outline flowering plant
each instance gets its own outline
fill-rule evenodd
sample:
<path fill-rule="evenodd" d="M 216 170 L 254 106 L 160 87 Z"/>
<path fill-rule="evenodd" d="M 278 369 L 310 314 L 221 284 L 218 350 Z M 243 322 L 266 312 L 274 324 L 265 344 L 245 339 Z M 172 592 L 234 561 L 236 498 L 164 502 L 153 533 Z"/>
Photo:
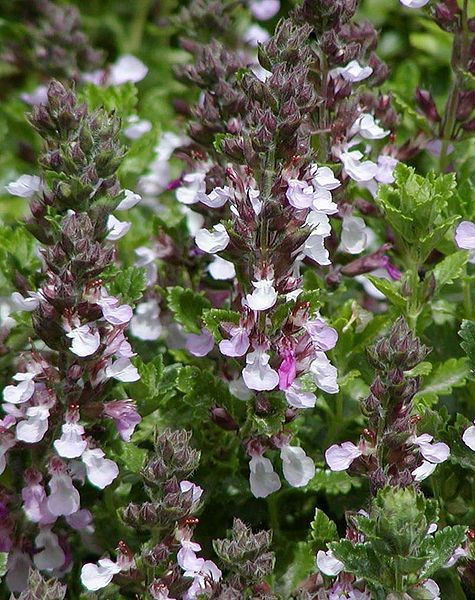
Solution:
<path fill-rule="evenodd" d="M 294 3 L 277 0 L 197 0 L 169 4 L 146 0 L 93 3 L 18 0 L 6 9 L 0 32 L 3 87 L 0 236 L 0 374 L 3 403 L 0 425 L 0 591 L 13 599 L 71 598 L 377 600 L 470 599 L 475 592 L 473 481 L 475 466 L 474 383 L 475 363 L 475 317 L 472 300 L 475 224 L 473 173 L 475 101 L 475 4 L 470 0 L 304 0 Z"/>

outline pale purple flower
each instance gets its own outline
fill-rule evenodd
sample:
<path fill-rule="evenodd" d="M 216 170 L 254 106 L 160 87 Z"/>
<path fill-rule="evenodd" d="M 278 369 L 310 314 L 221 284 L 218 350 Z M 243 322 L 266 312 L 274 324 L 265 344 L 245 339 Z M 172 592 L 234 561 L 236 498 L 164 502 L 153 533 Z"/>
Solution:
<path fill-rule="evenodd" d="M 362 455 L 361 451 L 356 445 L 351 442 L 344 442 L 340 445 L 334 444 L 325 451 L 325 460 L 332 471 L 343 471 L 348 469 L 354 460 Z"/>
<path fill-rule="evenodd" d="M 338 334 L 336 330 L 325 323 L 322 319 L 316 318 L 316 319 L 308 321 L 304 324 L 305 329 L 311 338 L 314 345 L 317 350 L 325 352 L 335 347 L 338 339 Z"/>
<path fill-rule="evenodd" d="M 246 294 L 246 300 L 248 305 L 251 310 L 258 311 L 266 310 L 274 306 L 277 300 L 278 294 L 274 287 L 274 279 L 273 278 L 265 278 L 251 282 L 255 289 L 251 294 Z"/>
<path fill-rule="evenodd" d="M 437 464 L 424 460 L 420 466 L 415 469 L 410 473 L 414 476 L 414 480 L 419 482 L 422 481 L 431 475 L 435 471 Z"/>
<path fill-rule="evenodd" d="M 36 553 L 33 558 L 35 566 L 40 570 L 51 570 L 60 568 L 65 562 L 66 557 L 64 552 L 59 543 L 58 536 L 48 528 L 42 528 L 35 539 L 35 546 L 40 551 Z"/>
<path fill-rule="evenodd" d="M 126 382 L 134 382 L 139 380 L 140 376 L 137 369 L 131 362 L 128 358 L 120 358 L 114 362 L 106 368 L 105 373 L 107 378 L 114 378 L 119 381 Z"/>
<path fill-rule="evenodd" d="M 228 246 L 230 239 L 224 225 L 219 223 L 213 227 L 212 231 L 205 229 L 199 229 L 195 236 L 196 245 L 204 252 L 212 254 L 222 251 Z"/>
<path fill-rule="evenodd" d="M 90 591 L 96 591 L 105 587 L 110 584 L 115 574 L 119 573 L 121 571 L 121 567 L 108 558 L 104 558 L 99 560 L 97 565 L 92 563 L 87 563 L 82 567 L 81 574 L 81 581 L 84 587 Z"/>
<path fill-rule="evenodd" d="M 280 0 L 250 0 L 249 7 L 252 14 L 256 19 L 263 21 L 268 20 L 275 16 L 279 12 L 280 8 Z"/>
<path fill-rule="evenodd" d="M 16 373 L 13 377 L 13 379 L 20 382 L 16 385 L 9 385 L 4 388 L 3 393 L 3 398 L 5 402 L 13 404 L 20 404 L 28 401 L 33 396 L 35 389 L 35 383 L 33 380 L 35 374 L 26 372 L 27 373 Z"/>
<path fill-rule="evenodd" d="M 469 221 L 463 221 L 457 226 L 455 236 L 455 241 L 458 247 L 462 249 L 472 250 L 471 251 L 475 250 L 475 224 Z"/>
<path fill-rule="evenodd" d="M 21 93 L 20 97 L 23 101 L 31 106 L 39 105 L 43 104 L 47 104 L 48 100 L 48 87 L 45 85 L 39 85 L 30 93 Z"/>
<path fill-rule="evenodd" d="M 233 357 L 239 357 L 244 355 L 248 351 L 250 344 L 248 332 L 245 328 L 239 326 L 231 328 L 230 332 L 231 338 L 228 340 L 224 340 L 220 341 L 219 346 L 220 351 L 223 355 Z"/>
<path fill-rule="evenodd" d="M 18 292 L 13 292 L 11 295 L 11 299 L 17 309 L 24 311 L 30 312 L 34 310 L 38 307 L 39 303 L 39 294 L 34 292 L 28 292 L 29 297 L 25 297 Z"/>
<path fill-rule="evenodd" d="M 205 180 L 206 176 L 206 172 L 200 171 L 185 174 L 182 179 L 182 185 L 175 190 L 177 200 L 183 204 L 188 205 L 193 204 L 198 202 L 200 197 L 206 192 L 206 185 Z"/>
<path fill-rule="evenodd" d="M 450 448 L 444 442 L 432 443 L 433 437 L 428 434 L 423 434 L 414 438 L 414 443 L 418 446 L 424 459 L 432 463 L 438 464 L 444 462 L 450 456 Z"/>
<path fill-rule="evenodd" d="M 294 487 L 302 487 L 308 484 L 308 482 L 315 476 L 315 466 L 313 460 L 305 454 L 304 450 L 300 447 L 285 445 L 281 448 L 280 455 L 283 465 L 283 473 L 285 478 L 290 485 Z"/>
<path fill-rule="evenodd" d="M 76 513 L 80 507 L 80 497 L 79 493 L 73 484 L 70 476 L 63 471 L 57 471 L 52 474 L 49 484 L 50 492 L 47 502 L 48 509 L 52 515 L 59 516 L 64 516 Z"/>
<path fill-rule="evenodd" d="M 322 352 L 316 352 L 315 358 L 311 364 L 310 369 L 317 387 L 327 393 L 334 394 L 340 390 L 337 381 L 338 372 L 336 368 L 332 365 L 326 355 Z"/>
<path fill-rule="evenodd" d="M 420 8 L 426 5 L 431 0 L 400 0 L 401 4 L 409 8 Z"/>
<path fill-rule="evenodd" d="M 85 357 L 93 355 L 99 348 L 101 341 L 99 332 L 95 329 L 93 329 L 93 324 L 84 324 L 84 325 L 77 327 L 65 335 L 69 338 L 73 340 L 70 349 L 73 353 L 80 357 Z"/>
<path fill-rule="evenodd" d="M 74 529 L 79 531 L 85 529 L 91 532 L 93 531 L 93 527 L 91 527 L 92 521 L 92 515 L 89 510 L 85 509 L 80 509 L 75 513 L 65 516 L 65 519 L 69 526 Z"/>
<path fill-rule="evenodd" d="M 253 390 L 260 391 L 272 390 L 279 384 L 279 376 L 277 372 L 269 366 L 270 355 L 260 348 L 246 355 L 246 366 L 242 372 L 243 379 L 248 388 Z"/>
<path fill-rule="evenodd" d="M 465 430 L 462 436 L 463 441 L 471 450 L 475 451 L 475 426 L 472 425 Z"/>
<path fill-rule="evenodd" d="M 367 227 L 363 219 L 359 217 L 349 216 L 344 216 L 343 221 L 341 235 L 340 249 L 344 252 L 352 254 L 360 254 L 366 247 L 368 243 Z"/>
<path fill-rule="evenodd" d="M 372 67 L 368 66 L 363 67 L 355 60 L 353 60 L 344 67 L 338 67 L 331 70 L 330 73 L 333 76 L 340 76 L 347 81 L 352 83 L 356 83 L 368 78 L 373 72 Z"/>
<path fill-rule="evenodd" d="M 212 190 L 209 194 L 202 193 L 198 193 L 197 197 L 200 202 L 211 208 L 219 208 L 225 205 L 227 201 L 231 198 L 232 190 L 227 186 L 222 187 L 217 187 Z"/>
<path fill-rule="evenodd" d="M 303 209 L 310 208 L 314 201 L 314 195 L 315 193 L 313 187 L 306 182 L 295 179 L 291 179 L 288 183 L 286 194 L 287 199 L 290 205 L 298 209 Z"/>
<path fill-rule="evenodd" d="M 200 334 L 188 334 L 186 341 L 186 349 L 193 355 L 199 357 L 205 356 L 213 349 L 214 345 L 214 339 L 212 335 L 206 328 L 202 328 Z"/>
<path fill-rule="evenodd" d="M 191 490 L 192 494 L 192 505 L 191 510 L 193 511 L 197 509 L 200 500 L 203 493 L 203 489 L 199 486 L 187 480 L 184 480 L 179 483 L 181 492 L 185 493 Z"/>
<path fill-rule="evenodd" d="M 108 83 L 112 85 L 120 85 L 127 82 L 137 83 L 145 78 L 148 72 L 148 68 L 137 58 L 131 55 L 124 55 L 119 57 L 117 61 L 111 66 L 109 76 Z"/>
<path fill-rule="evenodd" d="M 267 41 L 270 37 L 269 32 L 257 24 L 254 23 L 250 25 L 243 35 L 243 40 L 252 47 L 256 47 L 261 44 Z"/>
<path fill-rule="evenodd" d="M 369 113 L 362 113 L 357 119 L 353 125 L 351 131 L 352 134 L 358 134 L 363 138 L 372 140 L 381 139 L 387 136 L 390 132 L 384 129 L 378 125 L 373 115 Z"/>
<path fill-rule="evenodd" d="M 130 229 L 131 225 L 131 222 L 122 221 L 118 220 L 114 215 L 109 215 L 107 222 L 107 228 L 109 232 L 106 237 L 107 240 L 112 241 L 116 241 L 125 236 Z"/>
<path fill-rule="evenodd" d="M 208 266 L 208 270 L 211 276 L 215 280 L 226 280 L 233 279 L 236 275 L 235 267 L 233 263 L 216 255 Z"/>
<path fill-rule="evenodd" d="M 344 568 L 344 563 L 335 558 L 334 554 L 330 550 L 326 552 L 320 549 L 317 554 L 316 562 L 319 570 L 325 575 L 333 577 L 338 575 Z"/>
<path fill-rule="evenodd" d="M 129 442 L 136 426 L 140 423 L 141 418 L 137 411 L 135 404 L 133 400 L 127 399 L 105 402 L 103 411 L 105 415 L 113 419 L 114 419 L 119 435 L 123 441 Z"/>
<path fill-rule="evenodd" d="M 112 483 L 112 481 L 119 475 L 119 470 L 116 463 L 110 459 L 104 458 L 105 454 L 100 448 L 87 449 L 82 455 L 82 460 L 86 467 L 87 476 L 90 483 L 99 488 L 103 489 Z"/>
<path fill-rule="evenodd" d="M 294 354 L 289 350 L 284 350 L 282 354 L 283 358 L 278 370 L 279 378 L 279 390 L 285 390 L 289 388 L 295 380 L 297 371 L 296 364 L 296 360 Z"/>
<path fill-rule="evenodd" d="M 440 600 L 440 589 L 438 585 L 435 581 L 431 579 L 427 579 L 421 586 L 424 590 L 430 594 L 430 596 L 423 596 L 429 600 Z"/>
<path fill-rule="evenodd" d="M 9 589 L 12 592 L 18 593 L 23 591 L 27 586 L 29 572 L 32 565 L 31 559 L 28 553 L 16 549 L 8 553 L 6 582 Z"/>
<path fill-rule="evenodd" d="M 329 191 L 341 186 L 341 182 L 335 178 L 334 174 L 331 168 L 325 166 L 319 167 L 316 163 L 311 166 L 310 172 L 313 179 L 312 180 L 313 184 L 316 189 L 321 188 L 325 189 Z"/>
<path fill-rule="evenodd" d="M 22 489 L 21 494 L 23 502 L 23 509 L 27 517 L 31 522 L 45 524 L 51 524 L 56 521 L 57 516 L 51 514 L 47 505 L 47 498 L 45 490 L 41 482 L 42 478 L 41 473 L 28 469 L 25 476 L 26 484 Z"/>
<path fill-rule="evenodd" d="M 160 336 L 162 332 L 162 325 L 160 319 L 160 308 L 157 300 L 153 298 L 140 303 L 135 307 L 135 311 L 130 323 L 130 333 L 139 339 L 147 341 L 152 340 L 157 340 Z"/>
<path fill-rule="evenodd" d="M 19 441 L 23 441 L 27 443 L 36 443 L 42 440 L 48 429 L 49 408 L 43 405 L 29 407 L 26 411 L 26 419 L 19 422 L 16 427 L 16 436 Z"/>
<path fill-rule="evenodd" d="M 281 483 L 278 475 L 274 470 L 270 460 L 260 455 L 255 455 L 251 457 L 249 466 L 250 468 L 250 486 L 252 494 L 257 498 L 264 498 L 281 488 Z"/>
<path fill-rule="evenodd" d="M 35 193 L 40 191 L 42 187 L 41 179 L 37 176 L 26 175 L 21 175 L 18 179 L 8 184 L 5 188 L 9 194 L 20 197 L 24 198 L 28 198 L 32 197 Z"/>
<path fill-rule="evenodd" d="M 112 325 L 122 325 L 127 323 L 132 319 L 133 313 L 132 309 L 128 304 L 119 305 L 119 300 L 112 296 L 104 296 L 97 302 L 99 306 L 101 306 L 103 318 Z"/>
<path fill-rule="evenodd" d="M 142 199 L 140 195 L 131 191 L 132 190 L 124 189 L 123 191 L 124 195 L 124 199 L 119 203 L 115 210 L 119 210 L 120 211 L 129 209 L 137 205 Z"/>
<path fill-rule="evenodd" d="M 394 170 L 399 161 L 395 158 L 391 156 L 387 155 L 380 155 L 377 162 L 378 170 L 375 176 L 376 181 L 383 184 L 390 184 L 394 183 L 395 179 L 394 174 Z"/>
<path fill-rule="evenodd" d="M 357 182 L 367 182 L 373 179 L 378 172 L 378 166 L 373 161 L 362 161 L 363 155 L 360 151 L 355 150 L 353 151 L 348 151 L 341 153 L 340 158 L 346 172 L 350 178 Z"/>
<path fill-rule="evenodd" d="M 316 396 L 311 392 L 302 390 L 301 384 L 298 381 L 294 381 L 290 387 L 285 390 L 285 397 L 289 405 L 296 408 L 314 408 L 316 401 Z"/>
<path fill-rule="evenodd" d="M 139 139 L 140 137 L 152 130 L 152 123 L 147 120 L 140 120 L 137 115 L 132 115 L 128 120 L 128 124 L 123 132 L 126 137 L 133 140 Z"/>
<path fill-rule="evenodd" d="M 59 456 L 66 458 L 76 458 L 81 456 L 87 446 L 87 442 L 83 437 L 85 432 L 84 427 L 78 423 L 78 415 L 74 413 L 69 412 L 66 417 L 66 421 L 62 426 L 62 434 L 60 438 L 54 442 L 54 446 Z"/>

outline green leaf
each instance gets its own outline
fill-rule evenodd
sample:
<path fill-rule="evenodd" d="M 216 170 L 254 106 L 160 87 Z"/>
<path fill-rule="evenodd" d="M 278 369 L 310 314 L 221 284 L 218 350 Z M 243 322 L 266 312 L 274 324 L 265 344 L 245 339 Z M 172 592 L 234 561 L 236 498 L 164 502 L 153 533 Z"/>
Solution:
<path fill-rule="evenodd" d="M 141 359 L 135 357 L 134 362 L 140 374 L 140 380 L 127 386 L 130 391 L 131 397 L 136 400 L 139 412 L 143 417 L 154 411 L 159 405 L 158 399 L 163 393 L 162 379 L 164 374 L 164 369 L 162 356 L 158 355 L 154 360 L 148 363 L 144 363 Z"/>
<path fill-rule="evenodd" d="M 306 491 L 314 491 L 323 492 L 329 495 L 334 495 L 347 494 L 353 488 L 361 487 L 361 481 L 354 477 L 350 477 L 345 471 L 335 472 L 328 469 L 321 469 L 317 468 L 313 479 L 311 480 L 306 488 Z"/>
<path fill-rule="evenodd" d="M 469 253 L 465 251 L 459 251 L 445 257 L 433 270 L 433 272 L 436 282 L 436 294 L 446 285 L 451 284 L 461 276 L 464 270 L 465 265 L 469 257 Z"/>
<path fill-rule="evenodd" d="M 421 574 L 421 580 L 429 577 L 442 567 L 452 555 L 455 550 L 465 541 L 466 535 L 466 527 L 461 525 L 451 527 L 447 527 L 435 533 L 433 537 L 428 536 L 423 542 L 421 546 L 421 554 L 427 557 L 426 562 Z"/>
<path fill-rule="evenodd" d="M 472 374 L 475 374 L 475 321 L 463 320 L 461 328 L 458 333 L 463 340 L 460 344 L 462 348 L 466 353 L 470 361 L 472 370 Z"/>
<path fill-rule="evenodd" d="M 95 85 L 91 83 L 87 83 L 81 87 L 81 92 L 80 96 L 88 105 L 89 109 L 103 108 L 109 112 L 115 111 L 123 118 L 129 115 L 133 112 L 137 102 L 137 88 L 133 83 L 128 82 L 121 85 L 104 87 Z"/>
<path fill-rule="evenodd" d="M 1 578 L 6 574 L 6 570 L 8 557 L 8 553 L 6 552 L 0 552 L 0 578 Z"/>
<path fill-rule="evenodd" d="M 399 292 L 399 285 L 398 283 L 381 278 L 370 275 L 365 275 L 368 279 L 380 292 L 384 294 L 389 301 L 394 305 L 403 310 L 405 309 L 406 305 L 406 300 Z"/>
<path fill-rule="evenodd" d="M 450 394 L 453 387 L 463 386 L 469 373 L 469 365 L 467 359 L 463 357 L 458 359 L 452 358 L 438 365 L 436 369 L 425 379 L 421 388 L 414 398 L 415 403 L 431 403 L 437 400 L 439 396 Z"/>
<path fill-rule="evenodd" d="M 128 471 L 135 473 L 139 473 L 141 470 L 148 454 L 146 450 L 138 447 L 133 442 L 129 442 L 125 443 L 121 443 L 118 451 L 115 452 L 116 457 L 121 461 Z"/>
<path fill-rule="evenodd" d="M 210 308 L 210 303 L 202 294 L 194 292 L 190 289 L 185 289 L 179 286 L 168 288 L 168 295 L 167 299 L 169 307 L 174 314 L 176 320 L 183 325 L 186 330 L 193 333 L 199 334 L 201 330 L 200 324 L 202 317 L 203 310 Z"/>
<path fill-rule="evenodd" d="M 111 295 L 120 297 L 122 301 L 127 304 L 134 304 L 141 298 L 146 287 L 146 271 L 144 268 L 132 267 L 128 267 L 115 275 L 111 280 L 108 285 Z"/>
<path fill-rule="evenodd" d="M 202 319 L 206 328 L 212 333 L 216 341 L 220 341 L 222 337 L 220 330 L 220 324 L 224 322 L 233 323 L 237 326 L 239 324 L 240 314 L 236 311 L 212 308 L 203 310 L 202 315 Z"/>
<path fill-rule="evenodd" d="M 334 541 L 338 539 L 338 532 L 335 523 L 331 520 L 328 517 L 322 510 L 317 507 L 315 510 L 315 514 L 312 522 L 310 526 L 310 536 L 314 552 L 318 550 L 326 550 L 328 542 Z"/>

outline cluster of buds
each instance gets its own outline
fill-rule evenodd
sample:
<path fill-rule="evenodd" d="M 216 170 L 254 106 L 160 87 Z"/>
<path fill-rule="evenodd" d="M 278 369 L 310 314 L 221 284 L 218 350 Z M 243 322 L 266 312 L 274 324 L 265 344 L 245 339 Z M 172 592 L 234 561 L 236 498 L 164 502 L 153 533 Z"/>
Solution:
<path fill-rule="evenodd" d="M 79 81 L 82 72 L 92 70 L 99 67 L 103 61 L 102 52 L 93 49 L 88 38 L 81 29 L 80 16 L 78 9 L 74 6 L 70 5 L 61 6 L 49 0 L 36 0 L 23 3 L 25 33 L 9 42 L 5 58 L 16 66 L 22 72 L 27 73 L 36 72 L 46 79 L 55 78 L 67 81 Z"/>
<path fill-rule="evenodd" d="M 199 597 L 213 597 L 222 573 L 213 562 L 196 555 L 202 547 L 192 539 L 198 520 L 195 516 L 200 507 L 203 489 L 187 479 L 198 466 L 200 455 L 190 444 L 191 434 L 183 430 L 174 431 L 166 430 L 156 435 L 154 443 L 155 450 L 142 470 L 142 475 L 149 500 L 140 504 L 130 502 L 123 512 L 123 520 L 136 530 L 146 532 L 146 541 L 139 555 L 134 556 L 123 541 L 119 545 L 117 562 L 107 558 L 101 558 L 97 564 L 89 563 L 83 566 L 81 579 L 85 587 L 92 591 L 106 587 L 114 578 L 118 585 L 128 586 L 134 584 L 143 586 L 153 573 L 153 580 L 147 589 L 141 587 L 140 591 L 153 600 L 176 599 L 192 600 Z M 141 568 L 145 574 L 140 575 Z"/>
<path fill-rule="evenodd" d="M 368 360 L 377 372 L 375 379 L 370 387 L 370 394 L 362 403 L 362 411 L 368 420 L 368 427 L 364 430 L 358 445 L 348 441 L 339 445 L 335 444 L 326 450 L 325 457 L 330 468 L 335 471 L 349 470 L 354 474 L 364 474 L 368 476 L 372 493 L 388 485 L 398 487 L 412 486 L 432 474 L 438 464 L 443 462 L 449 457 L 450 449 L 444 442 L 434 442 L 431 435 L 425 433 L 417 435 L 418 416 L 413 413 L 413 399 L 419 388 L 419 377 L 411 376 L 409 372 L 423 360 L 428 351 L 412 333 L 402 317 L 396 321 L 388 335 L 375 343 L 368 351 Z"/>
<path fill-rule="evenodd" d="M 363 219 L 352 215 L 353 206 L 347 205 L 343 191 L 348 182 L 367 187 L 374 193 L 379 183 L 390 183 L 397 160 L 390 155 L 389 145 L 377 163 L 367 159 L 362 152 L 389 135 L 396 119 L 388 96 L 375 96 L 364 84 L 378 85 L 388 72 L 375 55 L 376 35 L 371 26 L 352 23 L 356 3 L 315 1 L 305 4 L 278 25 L 275 35 L 258 46 L 258 63 L 243 51 L 231 50 L 216 40 L 207 43 L 185 40 L 181 44 L 195 56 L 195 63 L 180 69 L 180 79 L 203 90 L 198 105 L 186 111 L 191 118 L 186 137 L 165 135 L 158 149 L 155 175 L 152 171 L 141 183 L 148 196 L 164 189 L 174 190 L 196 245 L 184 251 L 169 240 L 160 239 L 156 252 L 149 252 L 145 259 L 149 265 L 157 256 L 176 265 L 180 257 L 202 270 L 201 283 L 215 305 L 234 310 L 234 320 L 221 322 L 218 340 L 205 328 L 188 336 L 185 347 L 197 358 L 214 352 L 219 369 L 235 396 L 248 402 L 247 421 L 242 425 L 220 415 L 219 422 L 237 429 L 251 459 L 251 490 L 262 497 L 280 488 L 280 481 L 264 451 L 276 447 L 285 456 L 290 438 L 283 429 L 262 438 L 254 425 L 253 417 L 274 413 L 283 393 L 288 408 L 281 415 L 282 424 L 294 418 L 298 410 L 315 406 L 315 388 L 330 394 L 338 393 L 337 373 L 326 354 L 337 343 L 336 331 L 328 325 L 302 287 L 300 271 L 309 265 L 323 276 L 331 264 L 330 253 L 360 254 L 367 246 L 367 229 Z M 285 478 L 293 485 L 305 485 L 313 473 L 302 450 L 294 446 L 292 460 L 283 457 Z M 187 164 L 180 179 L 164 184 L 168 161 L 174 152 Z M 353 275 L 369 270 L 368 263 L 389 264 L 383 250 L 364 266 L 347 271 Z M 341 244 L 333 240 L 330 216 L 342 219 Z M 296 479 L 287 467 L 289 463 L 306 475 Z M 324 13 L 327 35 L 321 36 L 320 14 Z M 301 378 L 310 374 L 309 387 Z"/>
<path fill-rule="evenodd" d="M 31 569 L 28 577 L 27 588 L 16 598 L 12 595 L 10 600 L 63 600 L 66 598 L 67 586 L 62 584 L 56 579 L 51 579 L 45 580 L 37 570 Z"/>
<path fill-rule="evenodd" d="M 39 342 L 19 360 L 12 384 L 5 387 L 3 394 L 5 416 L 1 422 L 0 471 L 10 468 L 17 473 L 13 486 L 2 489 L 2 546 L 9 553 L 7 583 L 12 591 L 20 592 L 25 588 L 30 565 L 60 575 L 70 568 L 72 556 L 68 542 L 68 529 L 93 532 L 92 515 L 88 509 L 82 508 L 78 485 L 89 484 L 102 490 L 118 477 L 118 465 L 106 456 L 100 445 L 106 443 L 104 423 L 113 420 L 121 440 L 128 442 L 140 418 L 133 401 L 127 398 L 111 399 L 112 381 L 133 382 L 141 377 L 130 359 L 134 354 L 125 334 L 133 309 L 108 293 L 100 274 L 112 266 L 115 256 L 114 242 L 128 231 L 131 224 L 119 221 L 112 212 L 131 208 L 141 198 L 127 190 L 121 190 L 116 175 L 124 151 L 118 140 L 120 124 L 117 118 L 99 110 L 90 115 L 86 106 L 77 103 L 74 94 L 55 81 L 48 88 L 48 104 L 35 107 L 30 121 L 44 140 L 44 151 L 40 159 L 42 177 L 24 175 L 7 187 L 9 193 L 30 198 L 31 215 L 25 224 L 39 241 L 43 263 L 41 288 L 35 292 L 28 289 L 28 280 L 17 277 L 18 291 L 11 296 L 18 309 L 31 312 L 33 327 Z"/>

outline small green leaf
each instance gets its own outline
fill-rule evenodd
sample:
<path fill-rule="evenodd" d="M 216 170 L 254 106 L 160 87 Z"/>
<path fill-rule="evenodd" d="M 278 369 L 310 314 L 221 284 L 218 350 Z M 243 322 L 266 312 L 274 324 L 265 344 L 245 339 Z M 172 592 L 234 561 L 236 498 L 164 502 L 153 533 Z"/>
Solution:
<path fill-rule="evenodd" d="M 470 361 L 472 370 L 472 374 L 475 374 L 475 322 L 467 320 L 463 320 L 461 328 L 459 331 L 459 335 L 462 339 L 464 341 L 460 344 L 462 348 L 466 353 Z"/>
<path fill-rule="evenodd" d="M 134 304 L 141 298 L 146 287 L 146 272 L 144 268 L 133 267 L 129 267 L 116 274 L 108 285 L 110 293 L 114 296 L 119 296 L 124 303 L 130 304 Z"/>
<path fill-rule="evenodd" d="M 220 341 L 222 337 L 220 330 L 220 324 L 225 322 L 239 324 L 240 315 L 238 312 L 230 310 L 212 308 L 203 310 L 202 317 L 205 326 L 213 335 L 216 341 Z"/>
<path fill-rule="evenodd" d="M 399 292 L 399 284 L 388 280 L 370 275 L 365 275 L 368 279 L 380 292 L 384 294 L 389 301 L 394 305 L 402 310 L 406 309 L 406 300 Z"/>
<path fill-rule="evenodd" d="M 197 334 L 199 334 L 201 329 L 200 324 L 202 317 L 203 310 L 210 308 L 210 303 L 202 294 L 194 292 L 190 289 L 187 289 L 177 286 L 168 288 L 168 304 L 178 322 L 184 326 L 187 331 Z"/>
<path fill-rule="evenodd" d="M 436 282 L 436 292 L 440 291 L 441 288 L 446 285 L 451 284 L 456 280 L 460 278 L 469 257 L 469 253 L 465 251 L 459 251 L 445 257 L 441 262 L 437 264 L 433 271 Z"/>
<path fill-rule="evenodd" d="M 315 553 L 318 550 L 326 550 L 328 542 L 334 541 L 338 539 L 338 532 L 335 523 L 331 520 L 328 517 L 322 510 L 317 507 L 315 510 L 315 514 L 312 522 L 310 526 L 310 536 Z"/>

